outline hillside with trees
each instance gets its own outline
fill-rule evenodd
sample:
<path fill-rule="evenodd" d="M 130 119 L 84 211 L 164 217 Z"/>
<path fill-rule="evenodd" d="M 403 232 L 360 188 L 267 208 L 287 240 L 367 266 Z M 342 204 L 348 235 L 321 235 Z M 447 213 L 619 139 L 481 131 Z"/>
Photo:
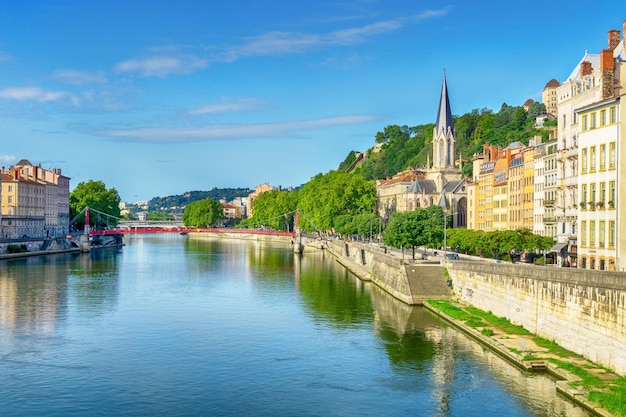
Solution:
<path fill-rule="evenodd" d="M 506 147 L 511 143 L 518 141 L 527 145 L 530 139 L 539 134 L 546 140 L 549 133 L 548 129 L 535 127 L 537 117 L 545 113 L 545 104 L 535 102 L 530 105 L 528 110 L 521 106 L 509 106 L 505 102 L 497 113 L 485 108 L 481 110 L 475 109 L 461 116 L 454 116 L 454 122 L 457 144 L 457 154 L 466 162 L 473 155 L 481 152 L 484 144 Z M 410 168 L 418 169 L 427 167 L 428 159 L 432 154 L 432 143 L 434 123 L 411 127 L 407 126 L 389 125 L 375 135 L 375 146 L 367 151 L 364 159 L 353 172 L 369 180 L 382 179 L 390 177 L 403 170 Z M 340 171 L 348 169 L 356 159 L 356 153 L 352 151 L 339 166 Z M 471 163 L 463 164 L 463 173 L 467 176 L 471 175 Z"/>
<path fill-rule="evenodd" d="M 253 190 L 246 188 L 213 188 L 212 190 L 206 191 L 190 191 L 180 195 L 175 195 L 160 197 L 155 197 L 148 201 L 148 211 L 180 211 L 184 207 L 193 202 L 200 201 L 209 198 L 218 201 L 222 199 L 229 202 L 238 197 L 247 197 Z"/>

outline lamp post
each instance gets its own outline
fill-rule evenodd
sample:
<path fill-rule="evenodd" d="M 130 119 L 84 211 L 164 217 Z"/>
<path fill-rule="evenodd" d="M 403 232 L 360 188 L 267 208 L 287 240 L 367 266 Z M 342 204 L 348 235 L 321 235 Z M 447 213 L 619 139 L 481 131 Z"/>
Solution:
<path fill-rule="evenodd" d="M 445 210 L 443 211 L 444 219 L 444 263 L 447 258 L 447 217 L 450 215 L 455 216 L 458 212 L 447 214 Z"/>

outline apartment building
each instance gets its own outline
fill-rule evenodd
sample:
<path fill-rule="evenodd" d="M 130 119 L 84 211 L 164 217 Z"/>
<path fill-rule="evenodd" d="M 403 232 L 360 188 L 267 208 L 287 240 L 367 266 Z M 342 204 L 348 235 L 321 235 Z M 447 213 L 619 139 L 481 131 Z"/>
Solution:
<path fill-rule="evenodd" d="M 16 238 L 24 236 L 42 237 L 63 236 L 69 232 L 69 195 L 70 179 L 62 174 L 60 169 L 48 170 L 44 169 L 39 165 L 33 165 L 26 160 L 21 160 L 14 166 L 0 171 L 2 192 L 0 200 L 0 210 L 2 217 L 0 223 L 1 231 L 3 238 Z"/>

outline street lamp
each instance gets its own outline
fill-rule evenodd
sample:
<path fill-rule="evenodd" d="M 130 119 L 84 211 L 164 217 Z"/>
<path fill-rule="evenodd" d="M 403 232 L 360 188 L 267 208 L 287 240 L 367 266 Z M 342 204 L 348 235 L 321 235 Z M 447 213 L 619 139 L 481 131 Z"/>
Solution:
<path fill-rule="evenodd" d="M 447 258 L 447 217 L 450 215 L 454 216 L 455 215 L 459 213 L 457 212 L 452 213 L 448 215 L 444 209 L 443 213 L 444 217 L 444 263 Z"/>

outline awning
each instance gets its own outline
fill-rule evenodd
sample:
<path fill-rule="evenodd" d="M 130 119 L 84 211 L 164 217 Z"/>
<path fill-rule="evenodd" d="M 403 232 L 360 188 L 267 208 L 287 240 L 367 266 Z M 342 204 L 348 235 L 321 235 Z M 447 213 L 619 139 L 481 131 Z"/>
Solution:
<path fill-rule="evenodd" d="M 567 243 L 556 243 L 550 250 L 550 252 L 555 252 L 560 253 L 566 246 L 567 248 Z"/>

